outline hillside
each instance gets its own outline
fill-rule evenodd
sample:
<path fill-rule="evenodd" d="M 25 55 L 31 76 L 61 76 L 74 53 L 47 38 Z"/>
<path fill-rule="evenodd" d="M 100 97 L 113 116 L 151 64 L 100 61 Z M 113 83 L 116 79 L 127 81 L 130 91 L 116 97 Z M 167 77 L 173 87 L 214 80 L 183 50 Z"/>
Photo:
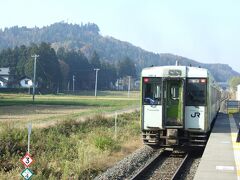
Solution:
<path fill-rule="evenodd" d="M 33 42 L 39 44 L 42 42 L 46 42 L 51 43 L 51 46 L 57 51 L 61 46 L 68 50 L 81 50 L 87 58 L 91 57 L 95 50 L 102 60 L 109 62 L 114 64 L 120 61 L 126 57 L 128 57 L 134 61 L 136 65 L 138 74 L 142 68 L 153 65 L 174 65 L 177 59 L 181 65 L 186 65 L 199 66 L 207 68 L 210 70 L 217 81 L 226 81 L 233 76 L 240 75 L 240 74 L 232 69 L 229 65 L 225 64 L 206 64 L 202 63 L 183 57 L 171 54 L 158 54 L 146 51 L 127 42 L 124 42 L 111 37 L 103 37 L 100 33 L 99 27 L 95 24 L 90 23 L 86 24 L 77 25 L 60 22 L 41 28 L 36 27 L 34 28 L 20 27 L 14 26 L 16 27 L 6 28 L 4 30 L 0 30 L 0 49 L 11 48 L 22 45 L 29 45 Z"/>

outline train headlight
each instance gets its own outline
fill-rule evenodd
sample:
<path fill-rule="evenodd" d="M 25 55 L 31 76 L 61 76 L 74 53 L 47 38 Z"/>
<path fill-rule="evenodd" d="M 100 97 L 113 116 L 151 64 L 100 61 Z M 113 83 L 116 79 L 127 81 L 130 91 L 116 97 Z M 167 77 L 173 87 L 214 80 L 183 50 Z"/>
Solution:
<path fill-rule="evenodd" d="M 145 78 L 143 79 L 144 83 L 148 83 L 149 82 L 149 78 Z"/>

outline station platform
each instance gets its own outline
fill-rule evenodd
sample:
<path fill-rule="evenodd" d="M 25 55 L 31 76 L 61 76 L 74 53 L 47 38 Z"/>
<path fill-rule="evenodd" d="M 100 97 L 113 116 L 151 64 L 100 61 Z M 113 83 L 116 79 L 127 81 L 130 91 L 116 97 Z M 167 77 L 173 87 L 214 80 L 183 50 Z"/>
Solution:
<path fill-rule="evenodd" d="M 239 113 L 235 114 L 219 113 L 217 117 L 211 134 L 208 141 L 202 157 L 196 173 L 194 179 L 195 180 L 207 180 L 211 179 L 224 180 L 240 180 L 240 142 L 236 142 L 238 136 L 240 117 Z"/>

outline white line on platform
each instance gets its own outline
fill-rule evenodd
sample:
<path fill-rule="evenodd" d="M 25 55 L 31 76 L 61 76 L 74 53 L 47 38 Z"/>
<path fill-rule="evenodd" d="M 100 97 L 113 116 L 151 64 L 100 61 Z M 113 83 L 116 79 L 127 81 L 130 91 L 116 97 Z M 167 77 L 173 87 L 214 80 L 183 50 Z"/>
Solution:
<path fill-rule="evenodd" d="M 228 171 L 234 171 L 235 169 L 235 167 L 233 166 L 216 166 L 216 170 L 221 170 L 225 171 L 223 170 Z"/>
<path fill-rule="evenodd" d="M 220 143 L 225 144 L 230 144 L 232 142 L 228 141 L 220 141 Z"/>

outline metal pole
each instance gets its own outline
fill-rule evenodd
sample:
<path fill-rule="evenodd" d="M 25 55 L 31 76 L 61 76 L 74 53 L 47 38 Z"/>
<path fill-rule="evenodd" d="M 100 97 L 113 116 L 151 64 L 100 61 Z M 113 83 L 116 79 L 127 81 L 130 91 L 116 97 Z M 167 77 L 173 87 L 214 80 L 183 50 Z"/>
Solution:
<path fill-rule="evenodd" d="M 115 141 L 117 138 L 117 115 L 118 115 L 116 111 L 115 113 L 115 134 L 114 132 Z"/>
<path fill-rule="evenodd" d="M 101 69 L 95 69 L 93 70 L 97 72 L 96 73 L 95 86 L 95 98 L 97 95 L 97 83 L 98 75 L 98 71 Z"/>
<path fill-rule="evenodd" d="M 130 80 L 131 76 L 128 76 L 129 80 L 128 85 L 128 98 L 130 95 L 130 84 L 131 78 Z"/>
<path fill-rule="evenodd" d="M 30 134 L 28 134 L 28 153 L 30 153 Z"/>
<path fill-rule="evenodd" d="M 35 93 L 36 79 L 36 60 L 38 56 L 39 58 L 39 55 L 35 55 L 37 54 L 30 56 L 34 58 L 34 71 L 33 84 L 33 98 L 32 96 L 33 99 L 33 103 L 35 99 Z"/>
<path fill-rule="evenodd" d="M 28 126 L 28 152 L 30 155 L 30 138 L 32 126 L 32 123 L 29 123 Z"/>
<path fill-rule="evenodd" d="M 75 89 L 75 76 L 73 74 L 73 93 Z"/>
<path fill-rule="evenodd" d="M 59 93 L 59 84 L 58 82 L 57 93 L 58 95 Z"/>
<path fill-rule="evenodd" d="M 119 83 L 117 78 L 117 90 L 119 90 Z"/>

